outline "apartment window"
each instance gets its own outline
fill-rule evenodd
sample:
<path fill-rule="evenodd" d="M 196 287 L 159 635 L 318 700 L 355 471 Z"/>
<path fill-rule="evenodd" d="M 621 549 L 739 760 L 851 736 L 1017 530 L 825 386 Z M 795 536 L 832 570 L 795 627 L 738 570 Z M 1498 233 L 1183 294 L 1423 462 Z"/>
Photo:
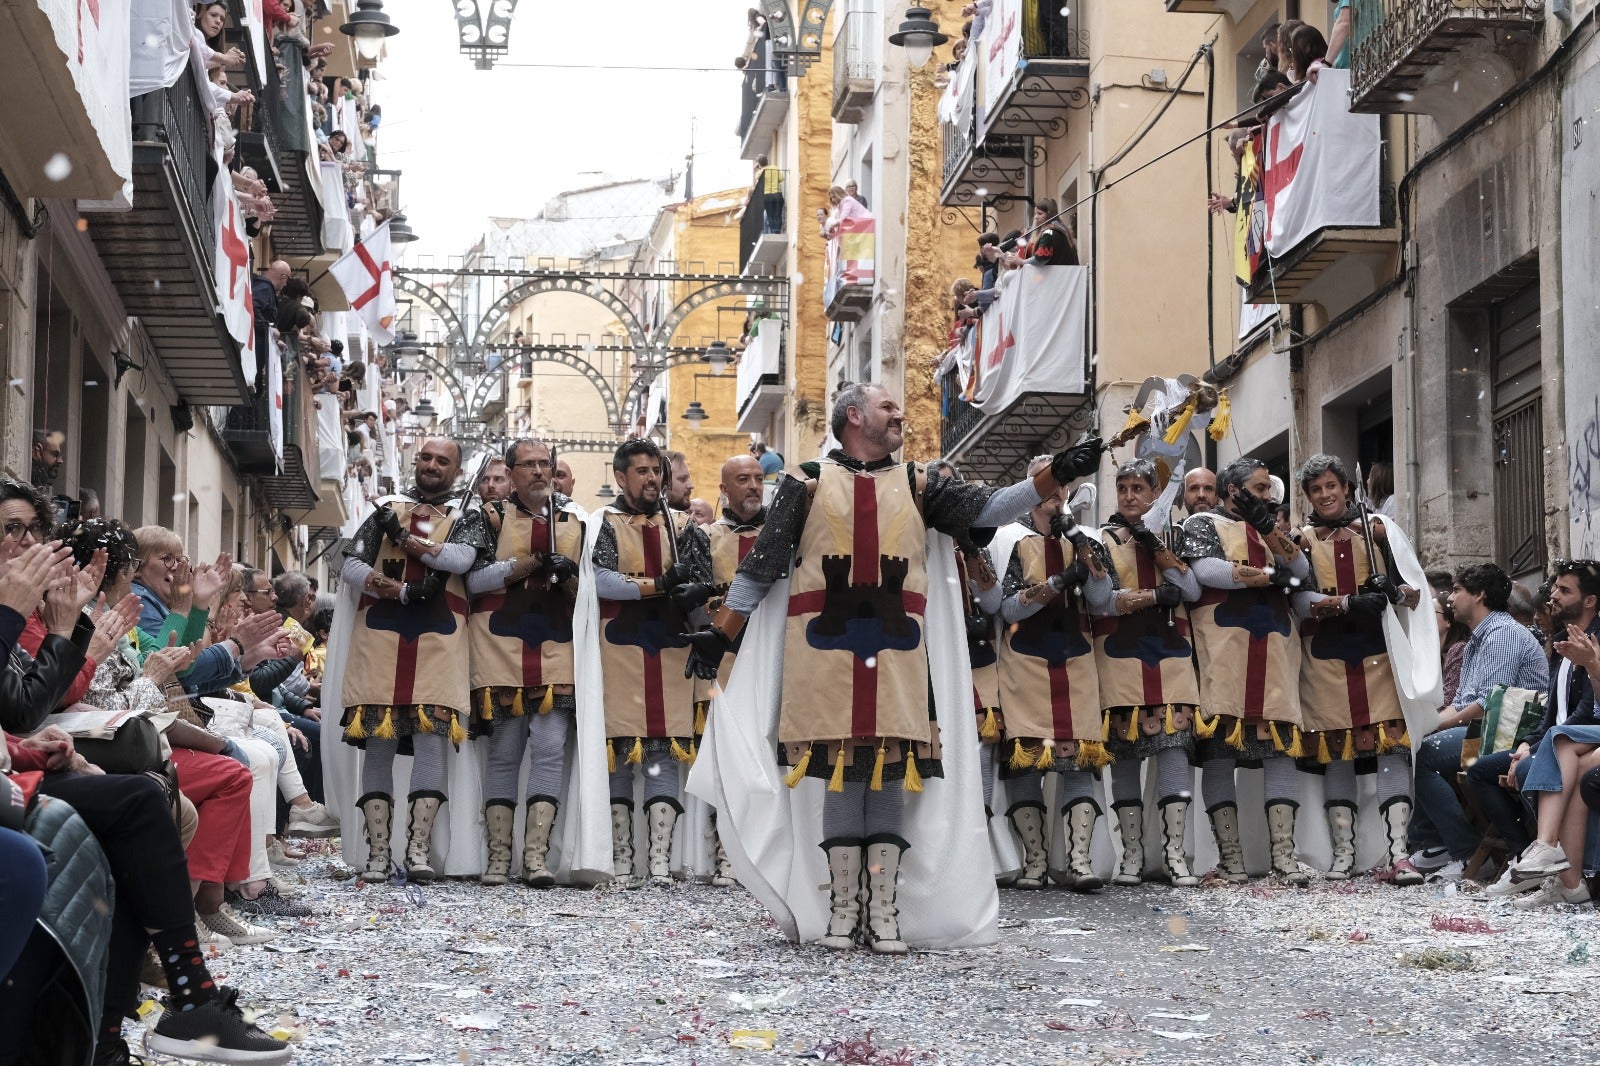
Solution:
<path fill-rule="evenodd" d="M 1493 432 L 1495 559 L 1512 576 L 1542 570 L 1546 564 L 1544 474 L 1542 423 L 1541 343 L 1539 324 L 1539 287 L 1537 280 L 1489 308 L 1493 394 Z"/>

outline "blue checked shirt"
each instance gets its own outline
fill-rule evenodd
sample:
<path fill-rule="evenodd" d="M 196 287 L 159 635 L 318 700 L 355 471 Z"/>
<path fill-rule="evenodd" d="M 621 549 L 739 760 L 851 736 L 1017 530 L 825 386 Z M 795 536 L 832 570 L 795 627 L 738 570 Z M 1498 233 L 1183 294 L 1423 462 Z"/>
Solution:
<path fill-rule="evenodd" d="M 1472 633 L 1465 652 L 1455 706 L 1461 709 L 1475 703 L 1482 704 L 1494 686 L 1519 687 L 1541 692 L 1547 690 L 1549 665 L 1539 644 L 1530 631 L 1504 612 L 1495 611 L 1488 615 Z"/>

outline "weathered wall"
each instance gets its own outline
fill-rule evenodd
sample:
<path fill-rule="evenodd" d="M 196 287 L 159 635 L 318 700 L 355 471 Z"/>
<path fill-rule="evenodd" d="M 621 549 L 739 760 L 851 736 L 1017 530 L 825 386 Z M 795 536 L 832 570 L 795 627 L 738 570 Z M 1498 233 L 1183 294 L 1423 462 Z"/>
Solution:
<path fill-rule="evenodd" d="M 1561 129 L 1580 133 L 1563 138 L 1562 185 L 1560 204 L 1561 231 L 1568 237 L 1561 242 L 1562 328 L 1572 357 L 1564 362 L 1565 385 L 1566 463 L 1560 463 L 1561 451 L 1553 450 L 1553 467 L 1563 475 L 1563 490 L 1569 510 L 1569 552 L 1574 557 L 1594 558 L 1600 549 L 1600 361 L 1595 354 L 1595 340 L 1600 337 L 1600 293 L 1596 292 L 1600 261 L 1594 237 L 1600 230 L 1600 208 L 1593 193 L 1600 188 L 1600 131 L 1590 118 L 1600 110 L 1600 67 L 1590 67 L 1568 83 L 1564 96 Z"/>
<path fill-rule="evenodd" d="M 790 78 L 791 105 L 786 127 L 790 171 L 786 209 L 792 237 L 788 267 L 791 285 L 787 362 L 790 395 L 786 410 L 784 438 L 777 448 L 791 464 L 811 459 L 826 431 L 828 321 L 825 316 L 822 296 L 825 274 L 825 244 L 815 220 L 816 209 L 827 207 L 827 192 L 830 181 L 832 130 L 832 33 L 824 33 L 822 55 L 803 78 Z"/>

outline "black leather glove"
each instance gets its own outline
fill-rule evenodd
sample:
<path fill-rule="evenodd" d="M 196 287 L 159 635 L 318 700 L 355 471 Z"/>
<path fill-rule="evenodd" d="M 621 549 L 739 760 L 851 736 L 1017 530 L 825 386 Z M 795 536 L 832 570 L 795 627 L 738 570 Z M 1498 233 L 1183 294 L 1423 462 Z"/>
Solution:
<path fill-rule="evenodd" d="M 1346 613 L 1351 616 L 1373 618 L 1381 616 L 1389 601 L 1383 593 L 1374 591 L 1367 591 L 1347 596 L 1346 601 Z"/>
<path fill-rule="evenodd" d="M 1104 451 L 1104 442 L 1098 437 L 1090 437 L 1083 442 L 1056 454 L 1053 458 L 1051 466 L 1052 477 L 1060 484 L 1064 485 L 1072 481 L 1093 473 L 1098 469 L 1101 457 Z"/>
<path fill-rule="evenodd" d="M 1240 517 L 1264 537 L 1271 535 L 1276 530 L 1276 509 L 1271 503 L 1243 490 L 1237 490 L 1233 498 L 1234 506 Z"/>
<path fill-rule="evenodd" d="M 678 585 L 668 594 L 676 606 L 685 613 L 689 612 L 702 605 L 718 592 L 714 584 L 691 581 Z"/>
<path fill-rule="evenodd" d="M 1075 518 L 1070 512 L 1064 510 L 1052 515 L 1049 527 L 1049 534 L 1054 537 L 1071 537 L 1078 531 L 1078 524 Z"/>
<path fill-rule="evenodd" d="M 657 591 L 665 595 L 671 595 L 673 591 L 693 580 L 693 575 L 679 564 L 673 564 L 654 580 Z"/>
<path fill-rule="evenodd" d="M 1382 595 L 1389 603 L 1397 605 L 1401 603 L 1404 597 L 1399 585 L 1386 574 L 1373 574 L 1361 587 L 1362 592 Z"/>
<path fill-rule="evenodd" d="M 1156 534 L 1140 524 L 1132 528 L 1132 538 L 1134 542 L 1154 555 L 1167 550 L 1167 546 Z"/>
<path fill-rule="evenodd" d="M 1167 609 L 1174 609 L 1180 606 L 1182 602 L 1182 592 L 1178 586 L 1168 581 L 1162 581 L 1154 591 L 1155 606 Z"/>
<path fill-rule="evenodd" d="M 1075 560 L 1055 576 L 1054 583 L 1060 592 L 1065 593 L 1086 583 L 1090 576 L 1089 570 L 1082 560 Z"/>
<path fill-rule="evenodd" d="M 989 616 L 980 613 L 968 615 L 966 619 L 967 637 L 969 641 L 990 641 L 993 636 L 993 628 L 992 621 Z"/>
<path fill-rule="evenodd" d="M 1297 590 L 1300 586 L 1300 582 L 1287 565 L 1279 564 L 1273 566 L 1270 578 L 1272 587 L 1288 591 Z"/>
<path fill-rule="evenodd" d="M 732 647 L 732 642 L 722 630 L 714 626 L 707 625 L 682 635 L 689 642 L 689 656 L 685 668 L 685 678 L 697 678 L 710 682 L 717 678 L 722 659 Z"/>
<path fill-rule="evenodd" d="M 579 574 L 579 564 L 561 554 L 550 554 L 544 557 L 543 567 L 552 585 L 559 586 L 576 579 Z"/>
<path fill-rule="evenodd" d="M 406 582 L 402 587 L 404 602 L 409 605 L 424 603 L 431 599 L 443 589 L 445 578 L 439 571 L 429 569 L 424 577 L 416 581 Z"/>
<path fill-rule="evenodd" d="M 400 521 L 397 515 L 390 505 L 386 503 L 378 506 L 375 512 L 380 530 L 394 545 L 398 546 L 402 544 L 410 533 Z"/>

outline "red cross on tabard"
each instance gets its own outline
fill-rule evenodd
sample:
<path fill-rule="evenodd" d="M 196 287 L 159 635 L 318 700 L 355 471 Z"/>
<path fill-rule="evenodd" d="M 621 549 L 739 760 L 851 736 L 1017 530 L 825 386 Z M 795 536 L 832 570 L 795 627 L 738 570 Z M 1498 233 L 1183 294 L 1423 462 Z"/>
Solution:
<path fill-rule="evenodd" d="M 226 220 L 223 226 L 221 244 L 222 251 L 230 266 L 228 295 L 230 300 L 237 298 L 238 278 L 242 271 L 247 271 L 249 260 L 249 249 L 240 238 L 235 223 L 236 213 L 231 197 L 227 205 Z"/>
<path fill-rule="evenodd" d="M 1305 146 L 1299 143 L 1287 156 L 1280 158 L 1278 153 L 1282 127 L 1280 123 L 1272 126 L 1270 133 L 1271 151 L 1268 156 L 1268 163 L 1263 169 L 1263 182 L 1267 219 L 1265 231 L 1265 241 L 1272 238 L 1276 199 L 1295 179 Z"/>
<path fill-rule="evenodd" d="M 79 0 L 78 7 L 77 41 L 78 49 L 77 59 L 80 65 L 85 61 L 85 52 L 83 36 L 83 13 L 85 6 L 95 26 L 99 29 L 99 0 Z"/>
<path fill-rule="evenodd" d="M 357 243 L 353 250 L 372 278 L 372 285 L 351 303 L 352 308 L 358 310 L 379 296 L 383 275 L 391 273 L 392 269 L 391 263 L 385 260 L 380 267 L 363 244 Z"/>

